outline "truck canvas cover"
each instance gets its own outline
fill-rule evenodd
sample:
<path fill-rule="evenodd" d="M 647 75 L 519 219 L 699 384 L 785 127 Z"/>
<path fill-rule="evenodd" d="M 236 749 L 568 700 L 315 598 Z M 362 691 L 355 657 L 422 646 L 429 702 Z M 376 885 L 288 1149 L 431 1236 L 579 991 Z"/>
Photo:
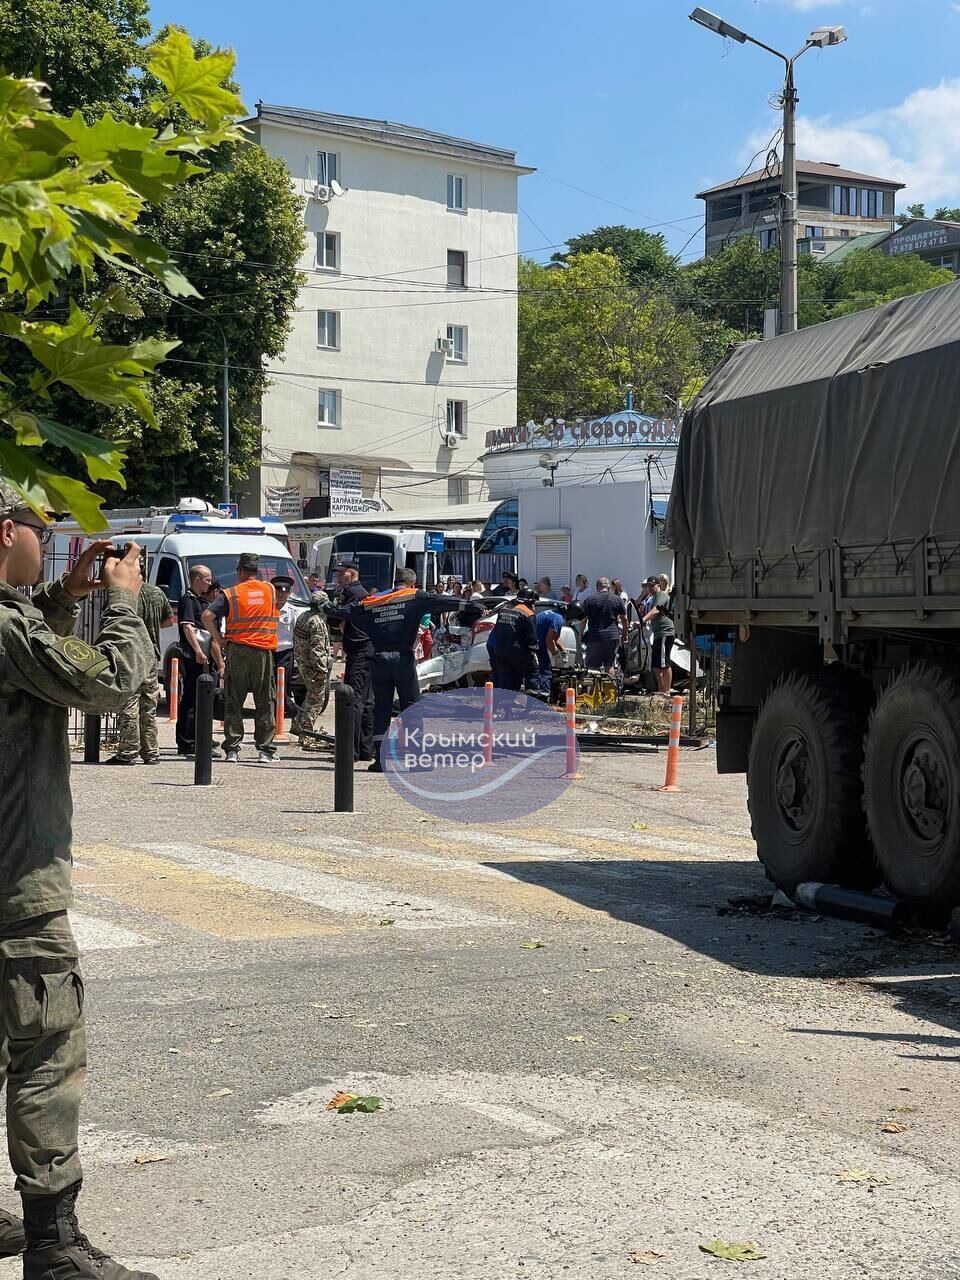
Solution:
<path fill-rule="evenodd" d="M 665 533 L 675 551 L 694 557 L 742 557 L 816 550 L 838 543 L 843 547 L 916 542 L 925 536 L 960 538 L 960 281 L 767 341 L 739 344 L 716 370 L 684 417 Z"/>

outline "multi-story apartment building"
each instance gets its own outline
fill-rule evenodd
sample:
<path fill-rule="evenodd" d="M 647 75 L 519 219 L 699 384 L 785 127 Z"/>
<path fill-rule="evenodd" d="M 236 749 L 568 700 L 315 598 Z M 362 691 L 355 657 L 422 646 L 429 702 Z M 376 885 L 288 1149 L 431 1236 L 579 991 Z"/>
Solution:
<path fill-rule="evenodd" d="M 896 193 L 905 185 L 894 180 L 860 173 L 829 163 L 797 161 L 798 212 L 798 251 L 822 254 L 842 240 L 868 232 L 893 231 Z M 780 172 L 778 164 L 698 192 L 696 197 L 705 201 L 705 255 L 714 257 L 724 245 L 747 234 L 757 237 L 763 250 L 778 244 L 778 200 L 780 192 Z"/>
<path fill-rule="evenodd" d="M 275 506 L 279 491 L 287 490 L 295 512 L 299 488 L 308 517 L 362 509 L 357 492 L 396 511 L 468 501 L 479 496 L 486 431 L 516 422 L 517 332 L 517 212 L 519 176 L 533 171 L 518 165 L 512 151 L 393 123 L 260 103 L 250 127 L 262 148 L 287 162 L 296 190 L 304 195 L 308 247 L 301 264 L 306 275 L 285 353 L 262 404 L 262 464 L 257 482 L 262 507 Z M 259 501 L 254 483 L 248 505 Z"/>

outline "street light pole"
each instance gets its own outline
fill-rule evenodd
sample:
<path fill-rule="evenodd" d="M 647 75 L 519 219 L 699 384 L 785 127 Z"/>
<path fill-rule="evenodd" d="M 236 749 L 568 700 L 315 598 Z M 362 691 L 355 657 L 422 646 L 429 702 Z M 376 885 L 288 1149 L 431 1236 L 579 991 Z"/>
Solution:
<path fill-rule="evenodd" d="M 726 22 L 715 14 L 698 7 L 689 16 L 691 20 L 721 36 L 742 44 L 749 42 L 779 58 L 785 66 L 784 85 L 781 97 L 783 118 L 782 135 L 780 250 L 780 297 L 778 332 L 782 334 L 797 331 L 798 291 L 797 228 L 796 117 L 798 97 L 794 82 L 794 63 L 810 48 L 825 48 L 844 42 L 846 35 L 843 26 L 826 26 L 815 29 L 798 52 L 791 58 Z"/>

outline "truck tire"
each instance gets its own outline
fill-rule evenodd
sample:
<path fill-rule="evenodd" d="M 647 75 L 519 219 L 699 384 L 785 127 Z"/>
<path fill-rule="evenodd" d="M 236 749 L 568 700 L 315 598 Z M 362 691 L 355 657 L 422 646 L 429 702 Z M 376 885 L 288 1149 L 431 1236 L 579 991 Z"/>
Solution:
<path fill-rule="evenodd" d="M 748 801 L 754 839 L 768 878 L 789 894 L 805 881 L 836 883 L 849 887 L 870 887 L 879 881 L 863 814 L 861 769 L 870 695 L 860 681 L 837 669 L 814 674 L 790 674 L 780 679 L 762 705 L 752 737 L 748 765 Z"/>
<path fill-rule="evenodd" d="M 900 671 L 883 693 L 870 719 L 864 759 L 864 804 L 877 860 L 890 890 L 909 901 L 943 914 L 960 903 L 960 667 L 947 664 L 919 662 Z"/>

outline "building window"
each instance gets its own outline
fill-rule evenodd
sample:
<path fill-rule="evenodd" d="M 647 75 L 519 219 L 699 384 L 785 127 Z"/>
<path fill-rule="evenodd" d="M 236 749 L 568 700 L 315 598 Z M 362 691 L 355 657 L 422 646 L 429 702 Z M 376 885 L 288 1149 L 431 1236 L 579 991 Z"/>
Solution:
<path fill-rule="evenodd" d="M 463 400 L 448 400 L 446 406 L 446 431 L 464 437 L 467 433 L 467 402 Z"/>
<path fill-rule="evenodd" d="M 466 287 L 466 279 L 467 259 L 465 251 L 447 249 L 447 286 L 461 288 Z"/>
<path fill-rule="evenodd" d="M 340 233 L 318 232 L 316 237 L 317 249 L 317 268 L 321 270 L 336 271 L 340 270 Z"/>
<path fill-rule="evenodd" d="M 823 227 L 819 226 L 813 226 L 807 225 L 805 228 L 805 234 L 806 238 L 817 238 L 822 239 L 825 235 L 825 231 Z"/>
<path fill-rule="evenodd" d="M 709 200 L 707 204 L 708 216 L 709 221 L 718 221 L 739 218 L 741 211 L 741 194 L 732 195 Z"/>
<path fill-rule="evenodd" d="M 467 326 L 455 325 L 447 325 L 447 339 L 450 346 L 448 358 L 453 361 L 466 362 L 467 356 Z"/>
<path fill-rule="evenodd" d="M 767 229 L 761 231 L 759 237 L 760 246 L 761 250 L 767 250 L 776 246 L 778 242 L 778 230 L 776 227 Z"/>
<path fill-rule="evenodd" d="M 324 185 L 328 185 L 335 180 L 339 181 L 339 158 L 337 152 L 317 151 L 317 182 Z"/>
<path fill-rule="evenodd" d="M 332 389 L 318 389 L 318 426 L 325 427 L 340 427 L 340 392 Z"/>
<path fill-rule="evenodd" d="M 466 180 L 464 176 L 453 174 L 447 174 L 447 209 L 454 211 L 466 211 Z"/>
<path fill-rule="evenodd" d="M 750 214 L 770 211 L 775 205 L 778 193 L 772 189 L 764 189 L 751 192 L 748 197 L 747 210 Z"/>
<path fill-rule="evenodd" d="M 886 193 L 881 189 L 858 189 L 857 187 L 833 186 L 832 211 L 837 214 L 873 219 L 883 218 L 886 214 Z"/>
<path fill-rule="evenodd" d="M 461 477 L 448 477 L 448 504 L 453 505 L 463 504 L 467 501 L 466 492 L 466 487 L 467 481 Z"/>
<path fill-rule="evenodd" d="M 340 349 L 340 313 L 335 311 L 322 311 L 318 311 L 317 338 L 318 347 L 330 349 Z"/>

